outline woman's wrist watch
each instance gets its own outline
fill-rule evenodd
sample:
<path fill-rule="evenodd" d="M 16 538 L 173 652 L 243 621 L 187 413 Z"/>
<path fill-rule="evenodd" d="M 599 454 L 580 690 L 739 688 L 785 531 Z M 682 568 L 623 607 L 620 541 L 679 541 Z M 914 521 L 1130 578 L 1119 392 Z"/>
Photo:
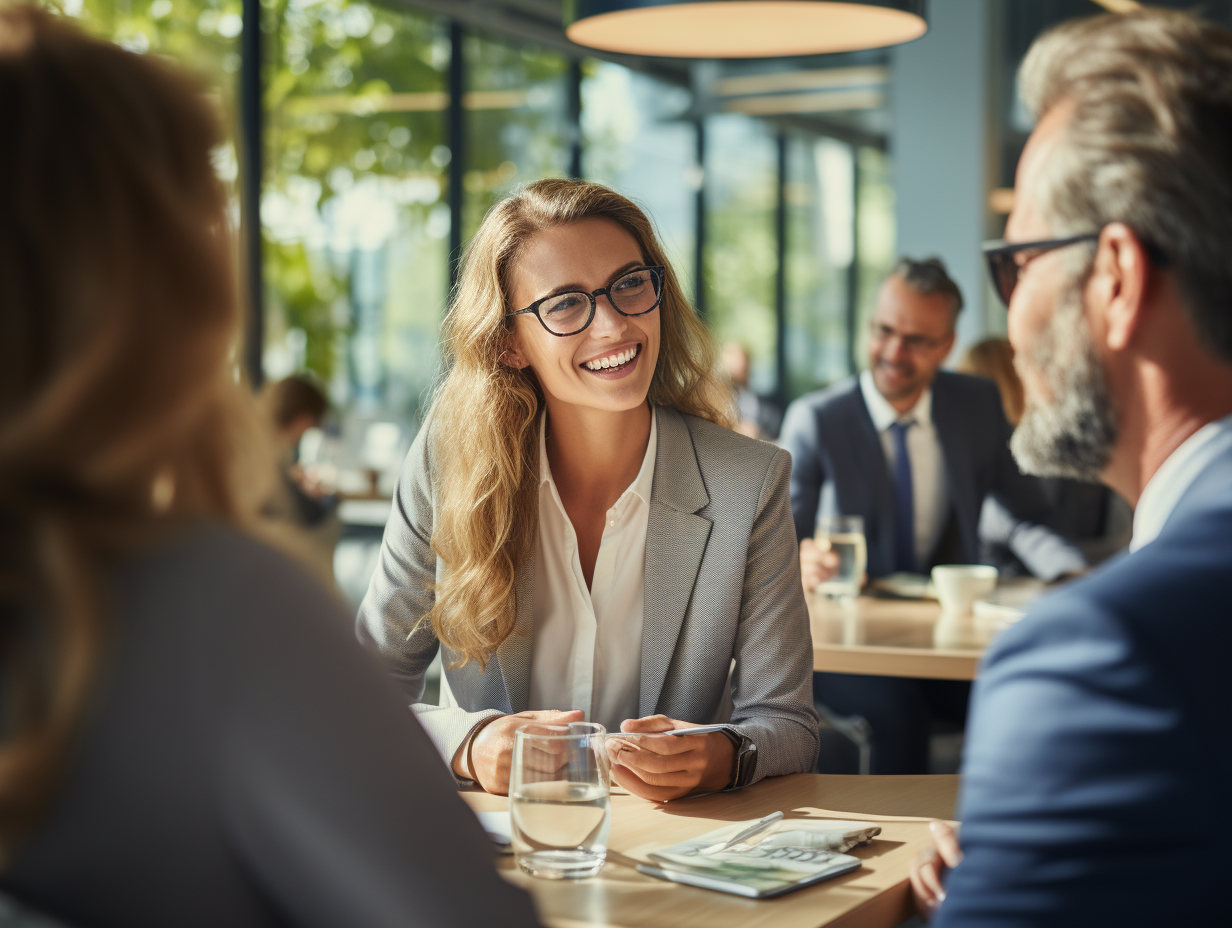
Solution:
<path fill-rule="evenodd" d="M 721 731 L 732 743 L 734 750 L 733 768 L 731 778 L 726 790 L 738 790 L 749 783 L 753 777 L 756 765 L 756 744 L 749 738 L 733 728 L 725 727 Z"/>

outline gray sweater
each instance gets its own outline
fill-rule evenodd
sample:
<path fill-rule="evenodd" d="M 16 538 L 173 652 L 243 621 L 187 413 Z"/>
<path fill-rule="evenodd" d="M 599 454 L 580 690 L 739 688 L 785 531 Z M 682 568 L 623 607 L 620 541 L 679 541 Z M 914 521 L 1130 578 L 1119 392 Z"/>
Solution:
<path fill-rule="evenodd" d="M 0 886 L 21 900 L 80 928 L 319 926 L 355 928 L 535 925 L 529 898 L 495 875 L 489 841 L 462 802 L 431 743 L 372 656 L 359 646 L 342 606 L 285 557 L 230 529 L 203 525 L 123 566 L 114 576 L 114 646 L 56 803 L 38 831 L 20 847 Z"/>

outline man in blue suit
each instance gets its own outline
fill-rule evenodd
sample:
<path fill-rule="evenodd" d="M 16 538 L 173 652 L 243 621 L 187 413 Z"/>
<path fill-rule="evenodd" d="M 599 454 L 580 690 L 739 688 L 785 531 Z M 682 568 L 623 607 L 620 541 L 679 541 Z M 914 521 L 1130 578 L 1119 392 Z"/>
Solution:
<path fill-rule="evenodd" d="M 787 411 L 781 442 L 792 454 L 791 499 L 806 589 L 812 589 L 837 567 L 833 554 L 819 549 L 812 539 L 818 514 L 862 515 L 868 550 L 868 574 L 875 578 L 898 572 L 926 573 L 935 563 L 979 563 L 980 540 L 977 528 L 985 498 L 995 498 L 1016 521 L 1008 546 L 1034 573 L 1049 580 L 1085 569 L 1086 563 L 1078 549 L 1042 524 L 1048 506 L 1038 479 L 1022 476 L 1008 449 L 1010 432 L 996 384 L 989 380 L 939 370 L 954 345 L 956 318 L 962 307 L 962 295 L 939 259 L 916 260 L 901 259 L 880 288 L 871 324 L 868 371 L 827 389 L 798 399 Z M 871 726 L 871 771 L 880 774 L 926 774 L 931 721 L 964 722 L 969 684 L 955 681 L 928 681 L 845 674 L 816 674 L 814 688 L 816 700 L 840 715 L 863 717 Z"/>
<path fill-rule="evenodd" d="M 1006 245 L 986 249 L 996 285 L 1009 307 L 1009 331 L 1026 391 L 1026 412 L 1011 445 L 1023 468 L 1038 474 L 1102 479 L 1136 505 L 1131 552 L 1042 601 L 989 649 L 975 692 L 964 766 L 961 851 L 946 826 L 934 826 L 941 855 L 918 864 L 912 878 L 918 901 L 940 926 L 1193 925 L 1227 923 L 1230 905 L 1223 882 L 1232 868 L 1232 693 L 1227 682 L 1232 643 L 1232 66 L 1232 34 L 1185 13 L 1156 10 L 1069 22 L 1037 41 L 1024 63 L 1019 86 L 1039 121 L 1021 158 Z"/>
<path fill-rule="evenodd" d="M 1007 448 L 1011 432 L 994 382 L 939 369 L 954 347 L 956 319 L 963 306 L 962 294 L 939 258 L 918 261 L 903 257 L 881 285 L 870 328 L 868 369 L 862 374 L 796 400 L 787 411 L 780 442 L 792 455 L 791 500 L 806 586 L 812 587 L 832 571 L 811 540 L 820 514 L 862 515 L 868 547 L 868 574 L 872 579 L 898 572 L 926 573 L 936 563 L 979 563 L 978 525 L 984 498 L 995 497 L 1022 526 L 1008 541 L 1012 550 L 1035 575 L 1050 580 L 1087 567 L 1078 549 L 1041 525 L 1047 514 L 1047 501 L 1038 480 L 1022 475 Z"/>

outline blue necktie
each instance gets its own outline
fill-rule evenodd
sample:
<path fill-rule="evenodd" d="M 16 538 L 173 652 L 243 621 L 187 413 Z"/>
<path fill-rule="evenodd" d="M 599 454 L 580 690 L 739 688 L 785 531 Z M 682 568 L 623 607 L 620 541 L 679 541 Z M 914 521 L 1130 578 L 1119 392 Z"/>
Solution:
<path fill-rule="evenodd" d="M 894 422 L 889 428 L 894 444 L 895 571 L 916 572 L 913 488 L 911 464 L 906 441 L 906 432 L 915 422 Z"/>

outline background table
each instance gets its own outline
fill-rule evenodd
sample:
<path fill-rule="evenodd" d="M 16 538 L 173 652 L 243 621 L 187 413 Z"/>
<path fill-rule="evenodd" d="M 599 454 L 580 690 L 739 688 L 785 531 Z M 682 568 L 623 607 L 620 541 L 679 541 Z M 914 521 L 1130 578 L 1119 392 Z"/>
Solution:
<path fill-rule="evenodd" d="M 814 654 L 814 671 L 920 678 L 974 680 L 978 662 L 988 644 L 1006 626 L 1001 622 L 974 617 L 962 619 L 943 617 L 939 604 L 931 600 L 893 600 L 862 596 L 853 600 L 835 600 L 811 593 L 806 597 L 810 616 Z"/>
<path fill-rule="evenodd" d="M 531 892 L 542 920 L 552 928 L 665 928 L 820 928 L 824 926 L 891 928 L 915 913 L 908 882 L 911 859 L 930 843 L 927 822 L 933 818 L 952 818 L 958 787 L 957 776 L 834 776 L 803 774 L 769 779 L 741 792 L 686 799 L 659 806 L 613 789 L 613 819 L 609 845 L 613 858 L 646 861 L 649 850 L 700 835 L 730 822 L 757 818 L 781 809 L 788 819 L 806 817 L 868 820 L 882 825 L 882 834 L 870 844 L 851 851 L 865 862 L 859 871 L 775 899 L 754 900 L 657 880 L 610 861 L 596 878 L 575 882 L 537 880 L 519 872 L 510 855 L 499 859 L 502 875 Z M 507 799 L 484 793 L 463 793 L 463 798 L 478 811 L 507 809 Z"/>

